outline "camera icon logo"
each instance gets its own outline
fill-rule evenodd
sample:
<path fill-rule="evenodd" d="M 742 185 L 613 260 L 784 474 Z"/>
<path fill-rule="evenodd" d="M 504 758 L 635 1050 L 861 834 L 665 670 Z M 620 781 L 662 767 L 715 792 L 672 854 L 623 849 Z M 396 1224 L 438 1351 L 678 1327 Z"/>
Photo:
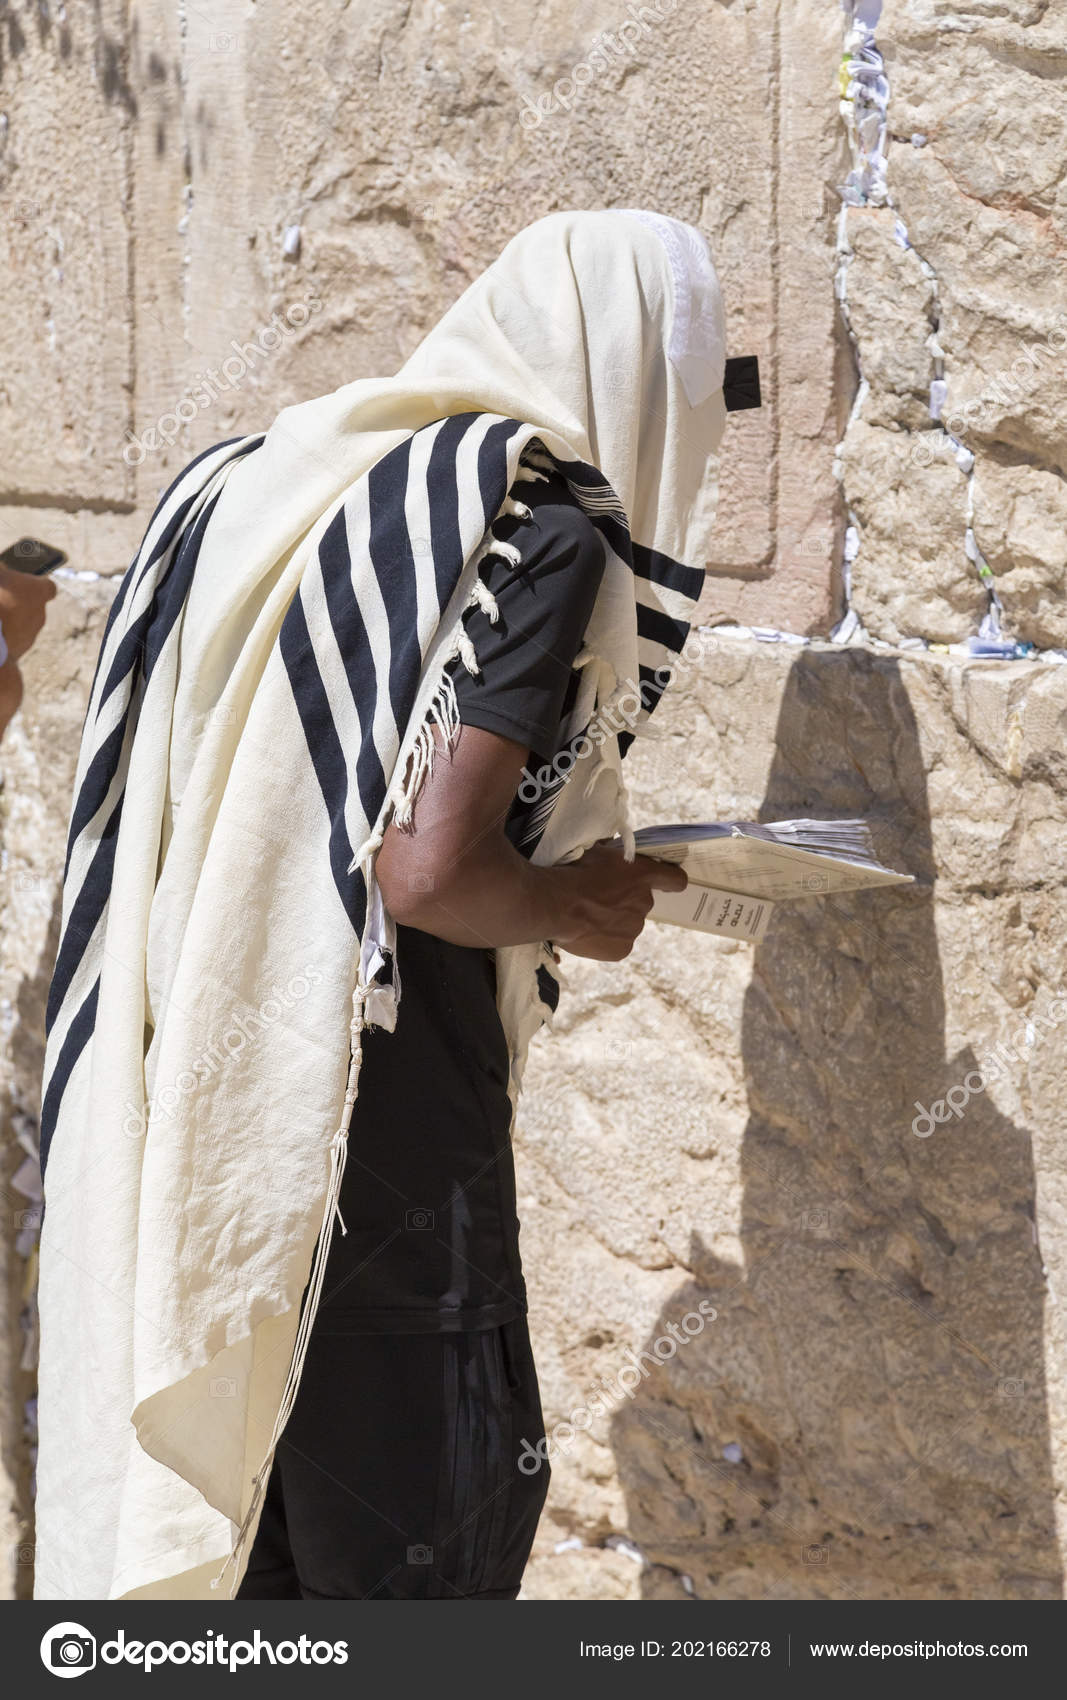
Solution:
<path fill-rule="evenodd" d="M 407 1547 L 407 1562 L 411 1565 L 428 1565 L 433 1563 L 433 1548 L 421 1543 Z"/>
<path fill-rule="evenodd" d="M 40 1650 L 43 1665 L 55 1675 L 62 1678 L 77 1677 L 96 1666 L 96 1638 L 82 1625 L 72 1622 L 62 1622 L 52 1627 L 43 1637 Z"/>
<path fill-rule="evenodd" d="M 432 1231 L 435 1226 L 435 1210 L 422 1207 L 416 1207 L 406 1210 L 405 1215 L 405 1228 L 409 1231 Z"/>

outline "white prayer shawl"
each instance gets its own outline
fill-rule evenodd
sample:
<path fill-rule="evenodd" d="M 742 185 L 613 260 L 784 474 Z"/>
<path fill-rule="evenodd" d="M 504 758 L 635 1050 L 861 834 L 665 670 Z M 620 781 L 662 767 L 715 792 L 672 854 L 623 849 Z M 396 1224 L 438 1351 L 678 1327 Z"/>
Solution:
<path fill-rule="evenodd" d="M 620 754 L 653 708 L 689 627 L 715 506 L 715 453 L 723 426 L 724 325 L 718 286 L 703 237 L 670 219 L 618 210 L 552 214 L 517 235 L 390 380 L 362 380 L 281 413 L 268 432 L 202 454 L 163 498 L 116 599 L 93 685 L 78 767 L 45 1071 L 36 1598 L 227 1598 L 243 1575 L 274 1448 L 292 1403 L 331 1236 L 365 1022 L 393 1028 L 404 967 L 372 871 L 387 820 L 406 816 L 432 753 L 432 727 L 455 734 L 455 703 L 445 669 L 456 654 L 476 670 L 463 616 L 477 603 L 494 612 L 478 571 L 496 517 L 522 509 L 523 481 L 556 462 L 604 540 L 604 576 L 580 657 L 559 782 L 527 811 L 534 862 L 552 864 L 628 826 Z M 543 1021 L 551 955 L 534 945 L 497 950 L 498 1002 L 512 1057 L 513 1105 L 530 1037 Z"/>

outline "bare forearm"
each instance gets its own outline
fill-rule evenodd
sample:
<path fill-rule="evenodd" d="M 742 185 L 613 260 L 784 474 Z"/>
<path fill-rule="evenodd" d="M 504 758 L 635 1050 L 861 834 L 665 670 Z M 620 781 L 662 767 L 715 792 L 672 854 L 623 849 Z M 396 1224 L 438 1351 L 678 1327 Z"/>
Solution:
<path fill-rule="evenodd" d="M 387 826 L 376 863 L 377 877 L 387 909 L 395 920 L 459 945 L 492 948 L 549 940 L 574 953 L 602 960 L 621 960 L 630 950 L 652 903 L 652 889 L 681 890 L 687 881 L 680 869 L 639 856 L 626 863 L 617 847 L 594 846 L 573 862 L 553 867 L 534 866 L 512 846 L 503 829 L 527 754 L 523 747 L 477 728 L 462 726 L 454 750 L 442 750 L 418 798 L 410 827 Z"/>
<path fill-rule="evenodd" d="M 577 878 L 575 865 L 544 868 L 534 866 L 503 838 L 495 837 L 449 866 L 439 860 L 435 872 L 409 876 L 412 891 L 395 890 L 386 898 L 391 912 L 400 924 L 412 926 L 456 944 L 492 948 L 554 939 L 563 944 L 581 924 L 582 881 Z"/>

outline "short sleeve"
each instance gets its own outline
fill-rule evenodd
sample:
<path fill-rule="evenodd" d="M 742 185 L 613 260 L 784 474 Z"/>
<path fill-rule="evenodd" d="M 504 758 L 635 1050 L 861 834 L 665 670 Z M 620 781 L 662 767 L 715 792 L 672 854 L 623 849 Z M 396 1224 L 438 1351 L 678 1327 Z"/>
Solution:
<path fill-rule="evenodd" d="M 546 760 L 556 751 L 567 689 L 603 575 L 604 549 L 600 534 L 573 498 L 563 478 L 557 474 L 544 481 L 521 486 L 522 499 L 531 507 L 531 519 L 508 518 L 494 522 L 494 535 L 518 547 L 522 560 L 513 566 L 505 557 L 489 553 L 480 566 L 481 577 L 496 599 L 499 617 L 495 625 L 481 609 L 472 610 L 465 622 L 480 667 L 479 675 L 471 675 L 461 661 L 452 664 L 460 720 L 523 744 Z"/>

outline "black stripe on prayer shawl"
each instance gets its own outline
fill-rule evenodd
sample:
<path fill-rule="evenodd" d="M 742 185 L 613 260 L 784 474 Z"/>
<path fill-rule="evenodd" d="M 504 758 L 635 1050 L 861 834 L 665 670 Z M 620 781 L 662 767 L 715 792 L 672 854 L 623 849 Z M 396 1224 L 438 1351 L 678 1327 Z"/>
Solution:
<path fill-rule="evenodd" d="M 149 606 L 122 640 L 106 688 L 101 694 L 97 713 L 120 684 L 126 687 L 127 698 L 120 719 L 94 756 L 79 792 L 72 815 L 64 874 L 65 878 L 75 842 L 102 807 L 118 771 L 130 723 L 133 691 L 140 676 L 147 681 L 184 607 L 206 523 L 218 500 L 217 495 L 207 504 L 189 532 L 179 541 L 174 560 L 166 569 Z M 46 1012 L 46 1034 L 50 1032 L 95 928 L 109 902 L 116 843 L 124 796 L 124 787 L 102 833 L 67 920 L 57 956 Z"/>
<path fill-rule="evenodd" d="M 635 574 L 653 583 L 678 592 L 695 603 L 699 599 L 705 583 L 705 575 L 702 569 L 692 567 L 674 560 L 668 556 L 645 546 L 632 543 L 632 560 Z"/>
<path fill-rule="evenodd" d="M 687 639 L 690 629 L 689 622 L 674 619 L 659 609 L 651 608 L 638 600 L 637 607 L 637 630 L 639 638 L 646 638 L 675 653 L 680 653 Z"/>
<path fill-rule="evenodd" d="M 174 560 L 162 579 L 153 599 L 151 620 L 146 630 L 141 666 L 146 682 L 150 680 L 158 660 L 184 607 L 195 569 L 204 532 L 219 500 L 220 491 L 205 506 L 197 517 L 191 530 L 182 539 L 177 549 Z"/>
<path fill-rule="evenodd" d="M 506 466 L 506 459 L 501 463 L 508 443 L 520 426 L 520 421 L 505 419 L 488 428 L 479 449 L 478 462 L 478 476 L 483 508 L 484 522 L 487 528 L 495 518 L 508 492 L 506 481 L 506 469 L 503 475 L 505 480 L 503 494 L 500 493 L 501 465 Z"/>
<path fill-rule="evenodd" d="M 118 618 L 132 589 L 161 558 L 170 547 L 184 526 L 190 510 L 201 493 L 199 485 L 176 508 L 138 574 L 136 569 L 139 555 L 123 577 L 109 612 L 97 662 L 97 671 L 101 663 L 111 628 Z M 244 443 L 243 453 L 248 453 L 261 444 L 263 437 L 259 435 L 250 442 L 246 439 L 230 439 L 203 451 L 192 460 L 174 479 L 158 500 L 147 533 L 149 533 L 157 515 L 164 511 L 170 499 L 200 463 L 208 457 L 216 455 L 233 444 Z"/>
<path fill-rule="evenodd" d="M 131 705 L 128 701 L 121 717 L 111 732 L 97 750 L 90 764 L 75 802 L 68 842 L 64 872 L 66 878 L 72 852 L 81 833 L 102 806 L 118 768 L 129 722 Z"/>
<path fill-rule="evenodd" d="M 67 1083 L 94 1030 L 100 985 L 99 976 L 70 1026 L 46 1087 L 42 1103 L 39 1144 L 42 1178 L 46 1167 L 49 1150 Z"/>
<path fill-rule="evenodd" d="M 438 604 L 440 608 L 446 605 L 449 593 L 447 589 L 448 563 L 459 553 L 461 546 L 458 481 L 456 471 L 456 458 L 459 445 L 469 425 L 469 415 L 457 415 L 449 418 L 441 425 L 435 436 L 428 460 L 426 483 L 429 502 L 431 553 L 434 561 Z"/>
<path fill-rule="evenodd" d="M 143 564 L 140 552 L 124 575 L 106 621 L 85 716 L 87 721 L 112 630 L 117 624 L 132 590 L 174 545 L 187 521 L 190 510 L 203 493 L 199 483 L 176 508 Z M 128 703 L 120 723 L 95 753 L 73 808 L 64 867 L 65 879 L 76 840 L 102 804 L 116 772 L 129 710 Z M 156 595 L 130 633 L 123 638 L 111 666 L 107 684 L 97 703 L 97 718 L 105 702 L 124 680 L 129 680 L 131 698 L 133 681 L 129 676 L 141 658 L 141 639 L 147 640 L 148 629 L 159 608 L 159 586 Z M 147 536 L 172 496 L 201 462 L 235 443 L 244 443 L 238 457 L 251 452 L 263 442 L 262 434 L 249 440 L 235 438 L 202 453 L 173 481 L 158 503 L 147 530 Z M 182 596 L 187 593 L 195 562 L 190 563 Z M 162 587 L 170 571 L 167 567 L 160 582 Z"/>
<path fill-rule="evenodd" d="M 140 552 L 123 577 L 109 612 L 99 652 L 89 699 L 91 705 L 97 680 L 112 628 L 117 622 L 128 598 L 172 546 L 185 526 L 190 511 L 203 492 L 199 482 L 188 496 L 176 507 L 150 553 L 138 569 Z M 262 443 L 264 437 L 260 435 L 250 439 L 230 439 L 200 453 L 178 474 L 158 501 L 146 533 L 150 535 L 156 519 L 165 509 L 171 498 L 194 470 L 206 459 L 235 444 L 242 444 L 241 454 L 249 454 Z"/>
<path fill-rule="evenodd" d="M 353 589 L 346 513 L 342 510 L 328 528 L 319 551 L 327 607 L 360 725 L 360 748 L 354 772 L 359 796 L 384 795 L 387 781 L 372 733 L 379 689 L 374 658 L 366 625 Z M 286 643 L 286 619 L 282 627 L 282 656 L 288 671 L 298 711 L 302 710 L 298 669 L 307 655 L 315 669 L 318 688 L 322 688 L 302 611 L 303 647 Z M 323 768 L 319 773 L 320 785 L 332 820 L 339 810 L 342 827 L 348 792 L 347 773 L 342 752 L 340 773 L 334 778 Z M 347 861 L 351 860 L 355 847 L 349 846 Z"/>
<path fill-rule="evenodd" d="M 105 625 L 82 729 L 82 743 L 92 740 L 105 706 L 115 694 L 121 694 L 122 706 L 114 727 L 100 732 L 73 804 L 64 869 L 64 883 L 69 879 L 73 852 L 102 809 L 121 772 L 136 722 L 135 693 L 141 681 L 148 679 L 184 607 L 207 519 L 218 497 L 212 497 L 190 529 L 188 518 L 219 471 L 261 446 L 262 434 L 217 444 L 202 452 L 181 471 L 157 502 L 140 547 L 117 590 Z M 110 901 L 115 853 L 125 793 L 124 781 L 97 839 L 87 841 L 92 851 L 64 921 L 46 1011 L 46 1031 L 49 1035 L 63 1016 L 77 974 Z M 67 1082 L 95 1027 L 100 975 L 76 1012 L 42 1086 L 41 1157 L 42 1175 Z M 123 635 L 111 659 L 107 679 L 96 695 L 112 636 L 121 624 L 130 603 L 154 570 L 160 574 L 149 603 Z M 152 530 L 184 490 L 157 537 Z"/>
<path fill-rule="evenodd" d="M 113 693 L 123 686 L 127 700 L 118 723 L 98 749 L 86 773 L 72 813 L 64 872 L 66 877 L 75 843 L 102 806 L 117 772 L 129 721 L 134 688 L 141 677 L 148 681 L 164 645 L 184 607 L 205 525 L 218 500 L 215 496 L 195 523 L 191 533 L 179 540 L 174 560 L 166 567 L 151 602 L 122 638 L 97 707 L 97 717 Z M 101 655 L 108 639 L 105 632 Z"/>
<path fill-rule="evenodd" d="M 329 816 L 329 856 L 334 883 L 354 931 L 361 932 L 366 914 L 366 888 L 361 873 L 347 870 L 353 854 L 344 814 L 348 793 L 347 765 L 314 652 L 299 592 L 283 620 L 279 642 L 312 762 Z M 361 755 L 374 746 L 372 738 L 363 736 Z"/>
<path fill-rule="evenodd" d="M 104 828 L 78 894 L 70 908 L 58 951 L 46 1009 L 46 1034 L 50 1033 L 110 895 L 118 832 L 124 798 L 120 796 Z"/>
<path fill-rule="evenodd" d="M 370 521 L 368 552 L 380 589 L 387 617 L 389 640 L 388 696 L 394 707 L 405 698 L 405 684 L 414 668 L 416 679 L 421 668 L 415 553 L 406 523 L 405 499 L 408 488 L 412 438 L 407 439 L 370 469 L 367 484 Z M 407 722 L 397 715 L 397 725 L 403 729 Z"/>

